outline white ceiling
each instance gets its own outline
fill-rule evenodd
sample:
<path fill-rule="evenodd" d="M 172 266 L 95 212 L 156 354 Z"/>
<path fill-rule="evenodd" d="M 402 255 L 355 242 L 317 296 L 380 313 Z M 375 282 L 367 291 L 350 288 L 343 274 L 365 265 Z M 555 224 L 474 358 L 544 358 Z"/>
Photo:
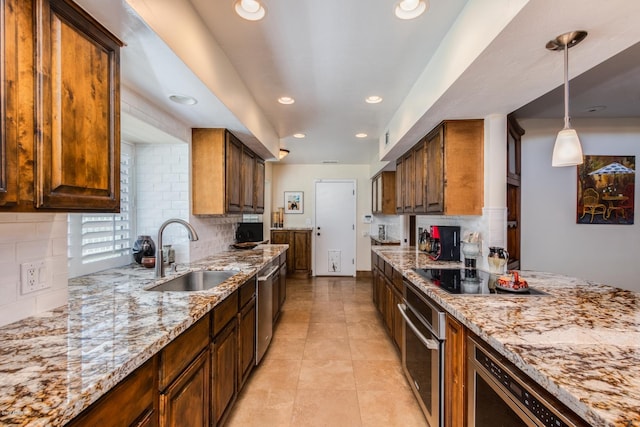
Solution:
<path fill-rule="evenodd" d="M 190 127 L 228 127 L 264 158 L 275 154 L 278 144 L 291 150 L 284 163 L 319 163 L 324 160 L 335 160 L 344 164 L 373 164 L 378 160 L 379 143 L 391 123 L 402 120 L 412 93 L 415 119 L 401 125 L 402 133 L 394 136 L 394 147 L 383 155 L 389 161 L 441 120 L 509 113 L 559 86 L 562 81 L 562 55 L 544 50 L 546 41 L 567 30 L 584 29 L 590 33 L 584 42 L 570 51 L 571 76 L 579 75 L 640 41 L 640 26 L 634 24 L 640 16 L 640 2 L 612 0 L 603 6 L 601 0 L 493 0 L 491 4 L 504 4 L 507 11 L 517 10 L 514 17 L 481 51 L 475 52 L 471 62 L 435 99 L 415 108 L 415 97 L 430 76 L 424 71 L 435 68 L 432 59 L 462 53 L 473 38 L 475 26 L 468 26 L 471 33 L 457 40 L 452 29 L 456 22 L 473 22 L 471 14 L 483 8 L 485 0 L 431 0 L 431 9 L 414 21 L 401 21 L 393 16 L 393 0 L 264 0 L 268 13 L 263 21 L 246 22 L 233 13 L 232 0 L 152 0 L 77 0 L 80 4 L 126 43 L 121 56 L 122 83 Z M 610 94 L 612 84 L 618 86 L 638 76 L 638 48 L 630 49 L 623 66 L 603 67 L 596 78 L 585 79 L 584 89 L 572 81 L 572 113 L 582 92 L 588 93 L 582 103 L 601 106 L 604 100 L 593 88 L 614 74 L 623 75 L 603 89 Z M 532 104 L 531 108 L 519 110 L 519 117 L 562 116 L 551 107 Z M 195 95 L 199 104 L 185 107 L 168 101 L 169 94 Z M 178 15 L 170 26 L 160 15 L 184 9 L 194 9 L 189 22 Z M 623 88 L 624 99 L 637 105 L 640 98 L 640 85 Z M 365 96 L 379 94 L 385 100 L 376 106 L 364 103 Z M 287 106 L 278 104 L 276 98 L 285 95 L 294 97 L 297 103 Z M 211 58 L 222 62 L 238 76 L 221 73 Z M 492 28 L 492 16 L 479 18 L 477 28 Z M 443 39 L 448 36 L 452 50 L 443 52 Z M 615 114 L 614 101 L 607 101 L 607 114 Z M 300 131 L 308 136 L 300 141 L 291 136 Z M 370 136 L 362 141 L 354 136 L 363 131 Z M 271 146 L 270 135 L 274 135 L 276 150 Z M 199 32 L 198 24 L 211 34 Z M 186 52 L 191 45 L 197 52 Z"/>

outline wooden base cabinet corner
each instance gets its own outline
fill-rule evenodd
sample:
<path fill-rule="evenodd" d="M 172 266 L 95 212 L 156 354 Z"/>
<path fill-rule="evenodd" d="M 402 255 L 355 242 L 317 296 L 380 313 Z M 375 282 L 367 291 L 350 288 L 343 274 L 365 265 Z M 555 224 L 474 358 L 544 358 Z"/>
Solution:
<path fill-rule="evenodd" d="M 212 364 L 212 421 L 213 425 L 222 425 L 228 416 L 237 396 L 237 367 L 238 353 L 237 336 L 238 328 L 235 318 L 227 324 L 224 329 L 215 336 L 212 345 L 212 352 L 211 356 Z"/>
<path fill-rule="evenodd" d="M 256 279 L 251 279 L 240 288 L 240 311 L 238 315 L 238 391 L 240 391 L 246 382 L 255 365 L 256 353 Z"/>
<path fill-rule="evenodd" d="M 312 249 L 311 234 L 312 230 L 298 230 L 292 229 L 290 230 L 285 229 L 281 230 L 271 230 L 271 243 L 276 244 L 288 244 L 289 248 L 287 252 L 287 274 L 291 276 L 302 277 L 310 277 L 312 273 L 311 262 L 312 264 Z"/>
<path fill-rule="evenodd" d="M 444 377 L 445 427 L 454 427 L 466 425 L 466 398 L 465 393 L 466 363 L 466 327 L 450 315 L 446 314 L 446 327 L 445 364 Z"/>

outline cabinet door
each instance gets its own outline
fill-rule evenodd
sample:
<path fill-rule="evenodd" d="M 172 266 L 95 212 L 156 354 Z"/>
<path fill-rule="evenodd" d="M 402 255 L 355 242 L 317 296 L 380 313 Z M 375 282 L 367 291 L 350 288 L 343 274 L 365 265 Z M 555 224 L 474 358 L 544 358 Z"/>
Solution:
<path fill-rule="evenodd" d="M 396 289 L 392 289 L 393 301 L 391 307 L 390 307 L 392 314 L 391 314 L 393 326 L 393 332 L 392 337 L 395 344 L 397 350 L 402 354 L 402 334 L 403 318 L 398 308 L 398 304 L 402 303 L 402 296 Z"/>
<path fill-rule="evenodd" d="M 209 362 L 210 358 L 209 350 L 205 349 L 188 367 L 167 389 L 160 397 L 160 427 L 199 427 L 209 427 L 209 414 L 210 366 Z"/>
<path fill-rule="evenodd" d="M 265 172 L 265 164 L 264 160 L 256 156 L 255 168 L 254 175 L 254 187 L 255 199 L 254 204 L 255 212 L 259 214 L 264 212 L 265 199 L 264 194 Z"/>
<path fill-rule="evenodd" d="M 241 167 L 242 161 L 242 144 L 235 136 L 228 132 L 226 134 L 226 146 L 227 150 L 226 155 L 226 198 L 227 212 L 241 212 L 242 208 L 242 185 L 241 181 L 242 171 Z"/>
<path fill-rule="evenodd" d="M 274 244 L 287 244 L 291 245 L 291 244 L 289 240 L 289 233 L 288 231 L 284 231 L 272 230 L 271 233 L 271 243 Z M 293 253 L 293 248 L 290 247 L 290 253 Z"/>
<path fill-rule="evenodd" d="M 422 141 L 413 148 L 414 179 L 413 185 L 414 191 L 414 195 L 413 212 L 418 213 L 422 213 L 426 212 L 426 152 L 425 141 Z"/>
<path fill-rule="evenodd" d="M 42 208 L 79 209 L 119 212 L 120 194 L 120 143 L 119 52 L 120 42 L 73 3 L 62 0 L 36 0 L 36 7 L 36 70 L 36 122 L 36 206 Z"/>
<path fill-rule="evenodd" d="M 227 415 L 235 400 L 237 393 L 237 362 L 238 358 L 237 329 L 237 324 L 235 318 L 213 339 L 212 349 L 212 418 L 213 424 L 218 425 Z"/>
<path fill-rule="evenodd" d="M 256 301 L 254 296 L 242 309 L 238 316 L 239 317 L 238 334 L 239 353 L 238 382 L 238 391 L 242 388 L 249 376 L 255 364 L 256 344 Z"/>
<path fill-rule="evenodd" d="M 463 325 L 451 316 L 447 314 L 446 319 L 446 336 L 445 357 L 446 362 L 444 375 L 445 387 L 444 397 L 445 401 L 445 427 L 451 427 L 464 425 L 465 400 L 464 380 L 465 378 L 465 358 L 466 352 L 465 348 L 466 336 L 466 331 Z"/>
<path fill-rule="evenodd" d="M 279 272 L 279 279 L 278 283 L 279 289 L 279 306 L 281 310 L 284 303 L 286 299 L 286 275 L 287 267 L 286 262 L 280 265 Z"/>
<path fill-rule="evenodd" d="M 17 22 L 18 18 L 17 9 L 14 0 L 1 0 L 0 5 L 0 63 L 0 153 L 3 153 L 0 157 L 0 206 L 8 206 L 15 205 L 18 200 L 18 143 L 16 126 L 18 122 L 17 118 L 18 110 L 18 72 L 17 68 L 18 50 L 16 45 L 17 35 Z"/>
<path fill-rule="evenodd" d="M 405 190 L 404 181 L 404 167 L 401 157 L 396 162 L 396 213 L 402 213 L 404 208 L 404 188 Z"/>
<path fill-rule="evenodd" d="M 279 291 L 280 289 L 278 285 L 279 283 L 279 270 L 274 273 L 272 280 L 272 321 L 274 326 L 277 321 L 280 314 L 280 304 Z"/>
<path fill-rule="evenodd" d="M 242 200 L 243 200 L 242 207 L 242 212 L 249 213 L 254 213 L 254 201 L 255 157 L 254 153 L 243 147 L 242 154 L 241 172 Z"/>
<path fill-rule="evenodd" d="M 413 152 L 409 151 L 403 158 L 403 212 L 408 213 L 413 212 L 414 199 L 415 195 L 415 189 L 414 185 L 415 179 L 415 167 L 413 159 Z"/>
<path fill-rule="evenodd" d="M 293 270 L 297 272 L 305 272 L 310 274 L 311 270 L 311 233 L 308 231 L 293 231 L 293 239 L 294 253 L 290 263 L 293 263 Z"/>
<path fill-rule="evenodd" d="M 426 180 L 427 184 L 426 195 L 426 211 L 432 213 L 439 213 L 444 212 L 444 188 L 445 184 L 444 177 L 444 130 L 441 125 L 437 130 L 429 135 L 426 142 L 427 173 Z"/>

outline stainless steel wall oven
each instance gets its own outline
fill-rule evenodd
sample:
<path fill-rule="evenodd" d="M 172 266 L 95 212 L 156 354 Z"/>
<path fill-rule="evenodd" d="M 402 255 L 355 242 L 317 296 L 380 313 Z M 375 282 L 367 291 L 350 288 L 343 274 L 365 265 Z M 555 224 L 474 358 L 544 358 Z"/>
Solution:
<path fill-rule="evenodd" d="M 404 372 L 430 426 L 435 427 L 443 426 L 444 355 L 445 335 L 445 312 L 440 309 L 411 284 L 405 280 L 404 285 L 404 301 L 398 307 L 404 319 L 403 326 L 403 341 L 402 362 Z"/>

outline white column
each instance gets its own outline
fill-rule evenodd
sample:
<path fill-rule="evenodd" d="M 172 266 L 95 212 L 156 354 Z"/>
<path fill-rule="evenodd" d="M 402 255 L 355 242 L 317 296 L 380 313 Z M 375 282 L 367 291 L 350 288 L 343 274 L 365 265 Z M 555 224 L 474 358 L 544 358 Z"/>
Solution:
<path fill-rule="evenodd" d="M 483 239 L 483 246 L 487 253 L 490 246 L 506 247 L 507 210 L 506 205 L 507 131 L 507 116 L 502 114 L 495 114 L 485 117 L 484 152 L 484 199 L 483 218 L 486 222 L 486 233 Z"/>

